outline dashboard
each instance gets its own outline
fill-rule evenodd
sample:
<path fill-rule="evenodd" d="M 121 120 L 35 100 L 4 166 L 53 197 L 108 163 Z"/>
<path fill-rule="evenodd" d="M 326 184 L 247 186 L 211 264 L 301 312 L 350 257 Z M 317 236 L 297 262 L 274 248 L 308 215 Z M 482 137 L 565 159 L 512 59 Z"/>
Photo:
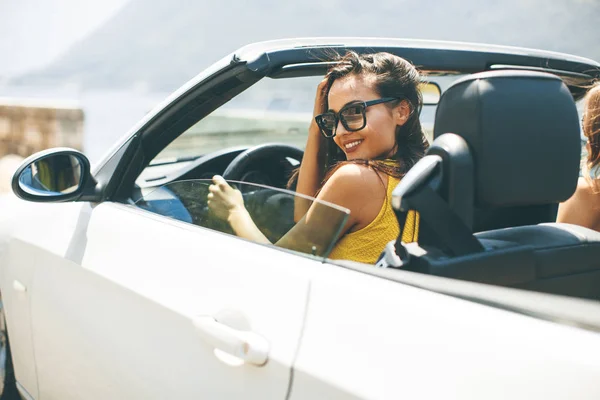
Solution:
<path fill-rule="evenodd" d="M 136 188 L 131 198 L 131 204 L 151 212 L 185 222 L 230 234 L 234 234 L 228 223 L 217 218 L 210 212 L 206 200 L 210 183 L 202 180 L 209 180 L 216 174 L 222 175 L 234 159 L 247 148 L 233 148 L 214 153 L 191 160 L 153 165 L 138 178 Z M 248 164 L 241 175 L 240 181 L 268 186 L 264 187 L 240 184 L 236 185 L 243 195 L 245 206 L 255 222 L 271 242 L 275 242 L 294 226 L 294 194 L 275 189 L 286 188 L 290 176 L 300 161 L 278 154 L 257 159 Z"/>
<path fill-rule="evenodd" d="M 199 157 L 193 160 L 148 166 L 140 176 L 136 182 L 139 188 L 155 188 L 176 181 L 200 179 L 210 179 L 215 175 L 222 175 L 231 162 L 240 154 L 248 148 L 246 146 L 226 149 Z M 293 160 L 286 157 L 270 157 L 261 159 L 249 165 L 240 180 L 246 182 L 270 186 L 277 188 L 286 188 L 289 179 L 293 171 L 299 164 L 299 160 Z"/>

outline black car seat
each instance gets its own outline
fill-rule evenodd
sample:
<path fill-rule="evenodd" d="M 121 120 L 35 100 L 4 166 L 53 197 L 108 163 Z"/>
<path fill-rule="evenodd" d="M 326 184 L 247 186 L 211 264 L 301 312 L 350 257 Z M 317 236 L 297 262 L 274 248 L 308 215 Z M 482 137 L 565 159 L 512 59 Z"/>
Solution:
<path fill-rule="evenodd" d="M 434 130 L 434 139 L 447 132 L 456 132 L 469 143 L 479 148 L 474 157 L 486 158 L 486 168 L 482 169 L 483 165 L 478 166 L 478 173 L 485 181 L 488 168 L 503 168 L 506 172 L 502 180 L 494 179 L 483 182 L 482 196 L 475 210 L 473 230 L 480 231 L 555 221 L 558 203 L 543 204 L 537 199 L 522 197 L 525 193 L 520 183 L 529 188 L 531 194 L 546 197 L 544 191 L 529 185 L 534 183 L 521 174 L 521 168 L 533 171 L 544 169 L 549 181 L 544 180 L 544 174 L 539 175 L 538 185 L 551 185 L 557 192 L 561 192 L 560 181 L 570 185 L 574 191 L 574 182 L 554 177 L 553 173 L 568 175 L 576 168 L 574 160 L 580 156 L 580 140 L 577 141 L 577 151 L 572 137 L 569 143 L 572 151 L 568 161 L 560 146 L 546 146 L 545 141 L 553 141 L 555 136 L 564 137 L 568 128 L 574 129 L 575 107 L 566 87 L 562 87 L 557 79 L 547 76 L 552 81 L 543 83 L 536 80 L 537 73 L 512 72 L 508 71 L 473 75 L 455 83 L 438 108 Z M 545 98 L 548 90 L 556 92 L 559 87 L 564 96 Z M 564 117 L 558 115 L 555 122 L 550 113 L 562 113 L 567 105 L 570 112 Z M 549 168 L 534 155 L 538 152 L 548 158 Z M 517 198 L 507 202 L 502 199 L 511 194 Z M 495 133 L 486 133 L 483 140 L 483 126 L 487 131 L 496 129 Z M 498 196 L 497 190 L 503 190 L 502 196 Z M 517 146 L 524 151 L 514 152 Z M 556 179 L 556 185 L 551 184 Z"/>
<path fill-rule="evenodd" d="M 407 268 L 424 273 L 588 298 L 600 298 L 600 233 L 568 224 L 539 223 L 553 221 L 557 203 L 570 197 L 575 189 L 579 173 L 580 143 L 577 110 L 570 92 L 558 77 L 546 73 L 519 71 L 498 71 L 473 74 L 454 83 L 441 97 L 436 114 L 434 133 L 435 139 L 425 158 L 419 161 L 395 191 L 394 206 L 400 210 L 414 208 L 421 212 L 421 219 L 429 237 L 419 243 L 422 248 L 415 252 Z"/>

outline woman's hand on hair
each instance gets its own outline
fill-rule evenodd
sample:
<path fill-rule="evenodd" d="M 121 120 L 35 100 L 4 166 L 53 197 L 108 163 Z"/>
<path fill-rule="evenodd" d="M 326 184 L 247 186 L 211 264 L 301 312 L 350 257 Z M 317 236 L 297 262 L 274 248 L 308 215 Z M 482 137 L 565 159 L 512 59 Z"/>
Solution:
<path fill-rule="evenodd" d="M 327 109 L 327 94 L 329 82 L 329 78 L 324 78 L 318 85 L 316 91 L 314 109 L 313 113 L 313 117 L 310 124 L 309 133 L 314 134 L 318 136 L 321 134 L 320 129 L 316 123 L 315 118 L 318 115 L 324 113 Z"/>

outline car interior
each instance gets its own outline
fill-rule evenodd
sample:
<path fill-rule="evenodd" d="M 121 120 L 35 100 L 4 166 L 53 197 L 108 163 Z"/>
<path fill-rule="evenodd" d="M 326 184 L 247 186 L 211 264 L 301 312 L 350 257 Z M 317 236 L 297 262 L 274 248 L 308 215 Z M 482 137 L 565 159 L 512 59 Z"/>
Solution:
<path fill-rule="evenodd" d="M 577 184 L 580 156 L 578 116 L 573 98 L 559 77 L 545 73 L 518 71 L 497 71 L 474 74 L 455 82 L 443 95 L 438 106 L 434 131 L 435 140 L 425 156 L 409 173 L 394 193 L 399 219 L 409 207 L 420 212 L 424 231 L 418 246 L 406 246 L 404 270 L 470 281 L 596 300 L 600 299 L 600 233 L 582 227 L 554 222 L 557 203 L 570 197 Z"/>
<path fill-rule="evenodd" d="M 455 59 L 445 59 L 449 65 L 442 65 L 437 51 L 418 52 L 414 49 L 381 48 L 419 63 L 430 76 L 450 77 L 454 82 L 444 88 L 436 108 L 432 143 L 425 157 L 417 163 L 394 192 L 394 202 L 401 225 L 407 209 L 415 209 L 422 215 L 419 244 L 395 245 L 396 254 L 404 258 L 401 270 L 460 280 L 596 300 L 600 299 L 600 233 L 576 226 L 555 223 L 558 203 L 570 197 L 575 189 L 579 173 L 581 146 L 579 119 L 575 101 L 583 96 L 582 84 L 594 77 L 576 71 L 588 67 L 577 60 L 553 60 L 547 67 L 535 67 L 543 60 L 537 56 L 502 55 L 502 57 L 474 52 L 458 52 Z M 175 181 L 210 178 L 216 171 L 230 180 L 254 181 L 246 173 L 251 165 L 266 164 L 269 170 L 288 176 L 302 156 L 300 149 L 282 143 L 222 149 L 189 161 L 184 167 L 136 182 L 133 194 L 124 185 L 115 192 L 137 204 L 147 191 Z M 206 89 L 198 97 L 212 100 L 203 103 L 190 96 L 179 109 L 182 116 L 178 124 L 163 126 L 158 119 L 141 138 L 145 154 L 136 153 L 140 167 L 127 172 L 125 182 L 134 180 L 162 149 L 201 118 L 236 96 L 261 79 L 255 74 L 243 79 L 244 71 L 235 74 L 238 84 L 225 81 L 226 88 Z M 324 75 L 328 63 L 306 61 L 308 55 L 288 50 L 269 55 L 270 69 L 261 64 L 267 61 L 259 57 L 256 68 L 263 68 L 265 80 Z M 258 203 L 268 203 L 258 191 L 249 191 L 245 197 L 257 196 Z M 284 179 L 273 182 L 256 182 L 284 188 Z M 353 266 L 352 262 L 327 260 L 342 266 Z M 479 66 L 485 57 L 498 59 Z M 209 96 L 215 90 L 219 97 Z"/>

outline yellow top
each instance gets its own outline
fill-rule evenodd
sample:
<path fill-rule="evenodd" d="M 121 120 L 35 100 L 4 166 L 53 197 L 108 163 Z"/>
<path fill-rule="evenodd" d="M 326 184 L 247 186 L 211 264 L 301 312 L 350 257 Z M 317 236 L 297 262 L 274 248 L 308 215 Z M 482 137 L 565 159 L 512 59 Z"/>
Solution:
<path fill-rule="evenodd" d="M 388 242 L 397 239 L 400 231 L 398 223 L 391 204 L 391 200 L 392 192 L 399 182 L 399 179 L 388 176 L 387 194 L 380 211 L 373 221 L 363 228 L 354 232 L 346 233 L 336 244 L 329 256 L 332 259 L 344 259 L 371 264 L 375 264 L 379 256 Z M 408 212 L 402 235 L 402 243 L 417 242 L 419 230 L 419 216 L 416 212 L 412 210 Z"/>

